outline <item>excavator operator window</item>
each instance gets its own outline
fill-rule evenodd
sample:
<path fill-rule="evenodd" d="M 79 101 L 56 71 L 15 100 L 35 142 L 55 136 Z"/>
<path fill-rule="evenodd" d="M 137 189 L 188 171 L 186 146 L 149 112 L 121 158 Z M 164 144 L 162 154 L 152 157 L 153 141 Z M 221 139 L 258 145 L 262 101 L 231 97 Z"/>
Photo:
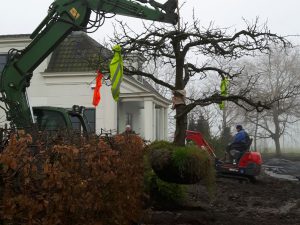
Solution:
<path fill-rule="evenodd" d="M 93 131 L 86 115 L 86 108 L 83 113 L 77 113 L 73 111 L 71 111 L 69 112 L 69 116 L 71 121 L 73 130 L 75 133 L 82 134 L 86 134 L 93 133 Z"/>
<path fill-rule="evenodd" d="M 66 126 L 66 122 L 63 116 L 60 112 L 48 110 L 34 110 L 34 113 L 37 124 L 39 129 L 43 131 L 45 130 L 48 131 L 61 130 L 66 129 L 67 125 Z"/>
<path fill-rule="evenodd" d="M 78 133 L 81 133 L 82 129 L 82 123 L 79 117 L 75 115 L 70 115 L 70 117 L 72 124 L 73 130 Z"/>

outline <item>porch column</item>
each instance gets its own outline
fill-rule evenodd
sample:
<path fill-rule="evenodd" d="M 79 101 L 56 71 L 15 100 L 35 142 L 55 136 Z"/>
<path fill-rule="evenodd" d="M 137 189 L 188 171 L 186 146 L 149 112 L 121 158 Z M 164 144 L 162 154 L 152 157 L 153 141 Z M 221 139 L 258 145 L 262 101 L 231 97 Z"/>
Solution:
<path fill-rule="evenodd" d="M 152 129 L 153 131 L 152 140 L 156 140 L 157 134 L 156 136 L 157 130 L 157 112 L 156 105 L 153 101 L 153 116 Z"/>
<path fill-rule="evenodd" d="M 163 136 L 164 140 L 168 140 L 168 108 L 164 108 L 164 114 L 163 118 L 164 124 L 163 129 L 164 127 L 163 133 L 164 135 Z"/>
<path fill-rule="evenodd" d="M 148 140 L 153 141 L 153 135 L 154 131 L 153 131 L 154 113 L 154 105 L 152 101 L 151 100 L 147 100 L 145 101 L 144 102 L 144 136 L 145 140 Z"/>
<path fill-rule="evenodd" d="M 164 109 L 163 107 L 159 109 L 159 122 L 158 127 L 159 125 L 159 139 L 161 140 L 165 140 L 165 120 L 164 116 L 165 118 L 164 112 L 165 114 L 165 107 Z"/>

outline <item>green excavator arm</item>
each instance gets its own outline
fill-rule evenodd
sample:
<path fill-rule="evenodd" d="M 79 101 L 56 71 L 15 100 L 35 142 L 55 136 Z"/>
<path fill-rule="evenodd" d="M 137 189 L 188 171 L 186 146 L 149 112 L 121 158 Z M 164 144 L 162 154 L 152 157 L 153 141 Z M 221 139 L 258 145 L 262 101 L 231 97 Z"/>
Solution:
<path fill-rule="evenodd" d="M 49 9 L 48 14 L 42 22 L 30 36 L 32 40 L 30 44 L 22 51 L 12 51 L 9 55 L 7 64 L 2 72 L 0 80 L 0 91 L 2 95 L 0 100 L 5 103 L 7 118 L 17 129 L 26 129 L 32 127 L 33 120 L 25 89 L 30 86 L 30 82 L 33 72 L 37 67 L 55 48 L 59 44 L 73 31 L 82 30 L 86 31 L 92 11 L 100 14 L 109 13 L 149 20 L 173 24 L 177 24 L 177 14 L 174 12 L 177 5 L 177 0 L 168 0 L 164 5 L 152 0 L 138 0 L 134 1 L 126 0 L 56 0 L 51 5 Z"/>

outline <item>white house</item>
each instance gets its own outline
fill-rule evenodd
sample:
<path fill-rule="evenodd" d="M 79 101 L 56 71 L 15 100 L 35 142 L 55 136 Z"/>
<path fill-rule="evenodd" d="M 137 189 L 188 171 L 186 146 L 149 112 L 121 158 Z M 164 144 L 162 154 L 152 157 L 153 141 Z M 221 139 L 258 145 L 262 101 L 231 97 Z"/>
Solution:
<path fill-rule="evenodd" d="M 125 76 L 121 87 L 120 101 L 116 102 L 112 99 L 110 87 L 104 84 L 101 89 L 101 102 L 96 108 L 92 105 L 93 91 L 96 75 L 92 65 L 95 59 L 99 60 L 99 50 L 103 57 L 111 57 L 111 52 L 102 46 L 83 32 L 74 32 L 67 38 L 39 65 L 35 71 L 31 81 L 31 85 L 28 89 L 28 95 L 31 106 L 54 106 L 70 108 L 73 104 L 82 105 L 87 108 L 86 114 L 93 125 L 96 133 L 100 133 L 101 129 L 110 130 L 114 130 L 119 133 L 123 132 L 126 124 L 130 124 L 135 132 L 138 133 L 147 140 L 158 140 L 167 139 L 168 127 L 167 114 L 170 101 L 156 92 L 152 86 L 141 78 L 137 79 L 129 76 Z M 0 71 L 2 70 L 7 58 L 7 53 L 9 49 L 14 48 L 21 50 L 31 42 L 29 35 L 2 35 L 0 38 Z"/>

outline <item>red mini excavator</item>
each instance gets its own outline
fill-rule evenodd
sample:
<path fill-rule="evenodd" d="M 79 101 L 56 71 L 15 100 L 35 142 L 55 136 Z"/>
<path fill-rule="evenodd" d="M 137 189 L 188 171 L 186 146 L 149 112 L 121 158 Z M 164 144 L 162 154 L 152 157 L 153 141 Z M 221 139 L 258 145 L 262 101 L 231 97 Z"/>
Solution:
<path fill-rule="evenodd" d="M 255 181 L 255 177 L 259 175 L 261 170 L 262 160 L 260 152 L 250 151 L 250 143 L 249 147 L 243 154 L 238 161 L 234 162 L 228 162 L 221 160 L 216 157 L 214 149 L 211 147 L 200 132 L 186 130 L 186 140 L 194 142 L 198 147 L 208 152 L 211 156 L 215 162 L 215 166 L 217 175 L 218 177 L 235 178 L 233 179 L 247 180 L 253 182 Z"/>

